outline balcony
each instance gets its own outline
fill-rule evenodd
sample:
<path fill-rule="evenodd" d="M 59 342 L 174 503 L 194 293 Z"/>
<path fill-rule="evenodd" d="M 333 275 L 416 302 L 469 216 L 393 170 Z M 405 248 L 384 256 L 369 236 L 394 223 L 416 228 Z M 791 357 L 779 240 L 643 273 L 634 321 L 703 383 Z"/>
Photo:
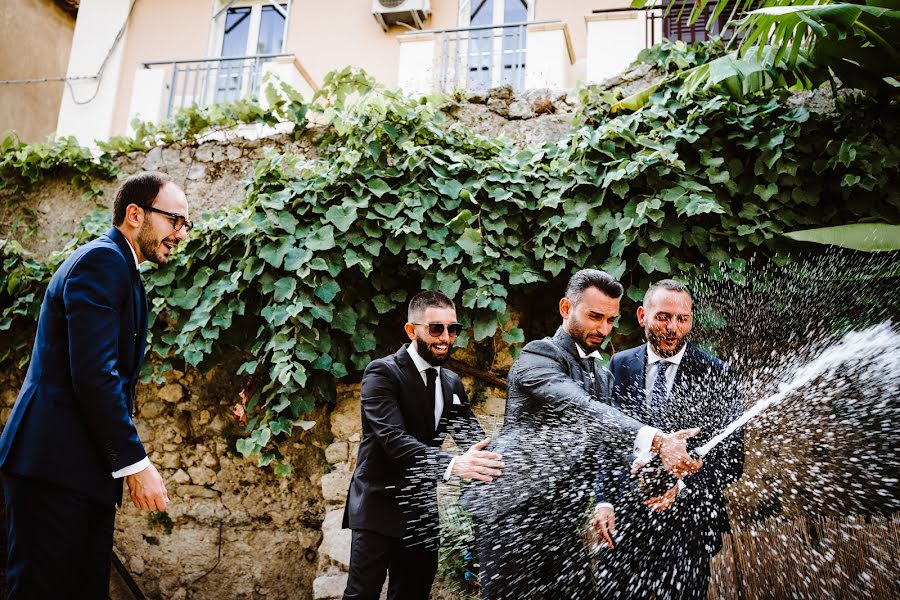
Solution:
<path fill-rule="evenodd" d="M 450 93 L 458 89 L 481 93 L 492 87 L 508 84 L 516 91 L 537 88 L 562 89 L 574 85 L 574 54 L 567 27 L 562 21 L 537 21 L 495 25 L 489 25 L 408 33 L 399 36 L 400 51 L 398 84 L 404 91 L 414 94 L 425 94 L 437 91 Z"/>
<path fill-rule="evenodd" d="M 293 54 L 265 54 L 260 55 L 150 62 L 144 62 L 135 74 L 128 122 L 136 117 L 155 122 L 173 115 L 181 108 L 195 105 L 204 106 L 220 102 L 231 102 L 254 95 L 260 95 L 264 73 L 270 73 L 274 77 L 291 85 L 307 98 L 319 88 Z"/>

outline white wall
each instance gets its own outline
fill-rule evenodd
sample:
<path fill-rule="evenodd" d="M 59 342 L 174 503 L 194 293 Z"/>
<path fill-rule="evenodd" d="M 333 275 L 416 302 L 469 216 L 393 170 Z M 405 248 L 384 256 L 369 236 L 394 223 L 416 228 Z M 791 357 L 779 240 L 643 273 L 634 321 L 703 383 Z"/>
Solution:
<path fill-rule="evenodd" d="M 82 144 L 91 145 L 94 140 L 106 140 L 110 135 L 121 68 L 121 62 L 125 38 L 125 33 L 113 49 L 117 35 L 124 25 L 129 12 L 131 0 L 81 0 L 75 28 L 67 72 L 69 78 L 89 76 L 93 78 L 73 81 L 63 95 L 57 127 L 57 136 L 74 135 Z M 108 58 L 101 74 L 101 68 L 108 53 Z"/>
<path fill-rule="evenodd" d="M 599 82 L 618 74 L 634 60 L 639 52 L 646 47 L 647 33 L 647 11 L 624 11 L 588 15 L 585 19 L 587 26 L 587 46 L 586 81 Z M 661 20 L 657 19 L 655 40 L 661 40 Z"/>

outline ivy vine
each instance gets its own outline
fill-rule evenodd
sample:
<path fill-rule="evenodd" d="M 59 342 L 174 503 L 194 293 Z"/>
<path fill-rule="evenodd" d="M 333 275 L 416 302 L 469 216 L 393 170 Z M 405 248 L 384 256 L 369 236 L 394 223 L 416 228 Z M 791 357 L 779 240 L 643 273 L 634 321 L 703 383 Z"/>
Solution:
<path fill-rule="evenodd" d="M 316 161 L 269 151 L 246 180 L 246 201 L 203 222 L 166 268 L 145 274 L 151 304 L 151 344 L 157 376 L 177 360 L 204 369 L 238 347 L 246 353 L 237 375 L 248 378 L 245 393 L 246 434 L 236 450 L 283 476 L 291 472 L 277 446 L 296 427 L 310 427 L 306 418 L 316 404 L 334 399 L 334 381 L 356 373 L 390 346 L 384 324 L 417 288 L 438 288 L 459 300 L 469 327 L 460 343 L 500 335 L 512 346 L 525 341 L 522 329 L 510 327 L 510 298 L 545 291 L 547 283 L 585 266 L 601 267 L 625 282 L 629 298 L 638 300 L 651 279 L 703 270 L 741 282 L 745 260 L 754 253 L 782 262 L 788 260 L 783 231 L 871 219 L 900 221 L 900 196 L 895 185 L 900 159 L 897 112 L 862 95 L 840 98 L 833 113 L 814 113 L 785 94 L 754 95 L 738 103 L 711 92 L 683 99 L 675 86 L 658 89 L 643 110 L 629 114 L 610 114 L 615 97 L 587 88 L 572 132 L 559 142 L 524 148 L 482 136 L 445 117 L 455 106 L 449 97 L 413 98 L 379 88 L 367 76 L 347 70 L 330 76 L 311 106 L 294 97 L 281 96 L 280 115 L 304 127 L 309 110 L 327 124 Z M 34 329 L 34 304 L 49 268 L 29 260 L 13 242 L 1 246 L 0 332 Z M 671 48 L 648 61 L 704 61 L 715 52 Z"/>

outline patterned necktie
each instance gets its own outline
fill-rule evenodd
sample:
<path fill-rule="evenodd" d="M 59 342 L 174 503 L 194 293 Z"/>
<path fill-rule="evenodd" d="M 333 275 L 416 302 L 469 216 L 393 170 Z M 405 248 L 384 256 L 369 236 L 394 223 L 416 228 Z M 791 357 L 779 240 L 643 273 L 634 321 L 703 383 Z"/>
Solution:
<path fill-rule="evenodd" d="M 435 429 L 434 417 L 435 409 L 435 404 L 436 386 L 437 370 L 434 368 L 429 368 L 425 370 L 427 380 L 426 387 L 426 394 L 428 398 L 428 403 L 427 405 L 430 409 L 427 416 L 428 430 L 433 432 Z"/>
<path fill-rule="evenodd" d="M 584 370 L 584 382 L 585 390 L 591 395 L 592 399 L 596 399 L 596 392 L 595 371 L 594 367 L 595 363 L 594 357 L 587 356 L 582 359 Z"/>
<path fill-rule="evenodd" d="M 659 425 L 659 418 L 661 411 L 667 399 L 666 378 L 667 367 L 672 363 L 663 360 L 658 362 L 657 370 L 648 400 L 648 410 L 653 420 Z"/>

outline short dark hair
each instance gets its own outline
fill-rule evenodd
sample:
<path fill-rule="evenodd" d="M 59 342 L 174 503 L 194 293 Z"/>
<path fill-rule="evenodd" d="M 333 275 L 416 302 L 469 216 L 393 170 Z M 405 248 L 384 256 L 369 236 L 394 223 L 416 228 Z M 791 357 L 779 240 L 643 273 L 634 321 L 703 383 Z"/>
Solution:
<path fill-rule="evenodd" d="M 408 312 L 408 322 L 419 322 L 427 308 L 447 308 L 455 310 L 455 304 L 449 297 L 442 293 L 437 291 L 430 291 L 426 290 L 418 293 L 409 301 Z"/>
<path fill-rule="evenodd" d="M 672 279 L 665 279 L 653 283 L 647 290 L 644 296 L 643 303 L 645 307 L 649 304 L 649 300 L 658 290 L 666 290 L 684 293 L 686 293 L 693 303 L 693 297 L 687 285 Z"/>
<path fill-rule="evenodd" d="M 595 288 L 609 297 L 613 299 L 621 298 L 624 292 L 623 286 L 610 275 L 606 272 L 595 269 L 582 269 L 574 274 L 570 279 L 567 285 L 565 295 L 573 305 L 577 305 L 584 291 L 591 287 Z"/>
<path fill-rule="evenodd" d="M 127 205 L 134 204 L 142 208 L 148 208 L 152 206 L 155 199 L 164 185 L 173 181 L 171 177 L 164 173 L 153 171 L 147 171 L 132 175 L 125 179 L 116 192 L 113 207 L 113 226 L 119 226 L 125 221 Z"/>

